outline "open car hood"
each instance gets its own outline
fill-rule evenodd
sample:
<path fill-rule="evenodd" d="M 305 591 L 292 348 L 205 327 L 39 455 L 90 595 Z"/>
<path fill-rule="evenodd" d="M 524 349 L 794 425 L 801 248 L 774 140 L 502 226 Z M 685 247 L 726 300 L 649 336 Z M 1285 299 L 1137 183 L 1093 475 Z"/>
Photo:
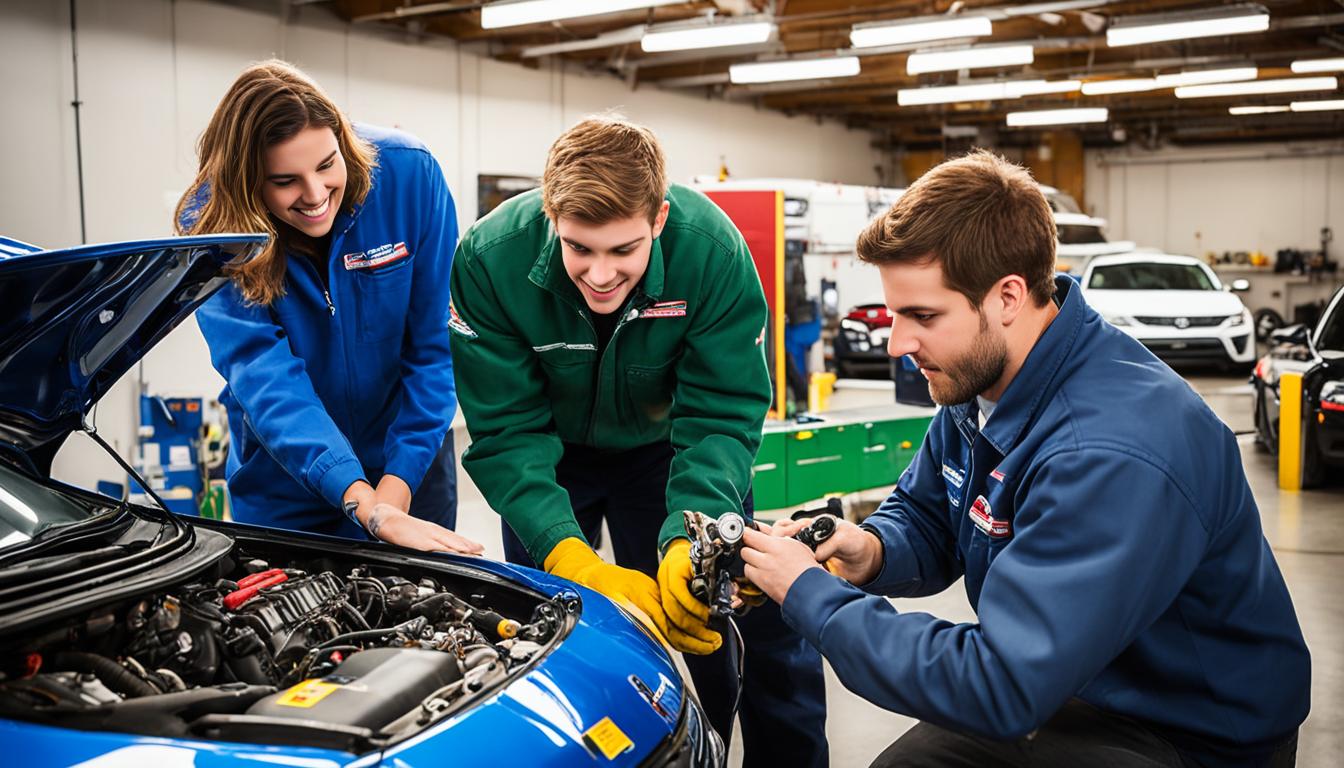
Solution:
<path fill-rule="evenodd" d="M 52 456 L 68 434 L 80 428 L 87 411 L 134 363 L 226 282 L 222 268 L 252 259 L 267 240 L 265 234 L 224 234 L 101 244 L 47 251 L 0 237 L 0 446 L 23 454 L 40 473 L 48 474 Z"/>

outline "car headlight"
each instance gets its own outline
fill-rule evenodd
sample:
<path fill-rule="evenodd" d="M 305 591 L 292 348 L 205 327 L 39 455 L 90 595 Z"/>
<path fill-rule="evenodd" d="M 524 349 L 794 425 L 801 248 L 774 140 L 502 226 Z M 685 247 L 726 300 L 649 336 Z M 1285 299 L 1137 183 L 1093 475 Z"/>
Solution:
<path fill-rule="evenodd" d="M 1249 324 L 1251 322 L 1251 318 L 1249 312 L 1244 310 L 1242 313 L 1228 317 L 1225 322 L 1228 327 L 1236 327 Z"/>
<path fill-rule="evenodd" d="M 1105 320 L 1115 326 L 1128 326 L 1133 325 L 1127 317 L 1119 315 L 1103 315 Z"/>
<path fill-rule="evenodd" d="M 866 349 L 868 344 L 869 334 L 869 327 L 865 324 L 859 321 L 846 318 L 841 320 L 840 326 L 842 334 L 852 343 L 862 349 Z"/>
<path fill-rule="evenodd" d="M 1324 381 L 1320 395 L 1320 407 L 1322 411 L 1344 412 L 1344 381 Z"/>
<path fill-rule="evenodd" d="M 641 765 L 645 768 L 718 768 L 726 762 L 726 751 L 721 738 L 709 725 L 699 703 L 683 689 L 683 704 L 681 717 L 676 729 L 650 757 Z"/>

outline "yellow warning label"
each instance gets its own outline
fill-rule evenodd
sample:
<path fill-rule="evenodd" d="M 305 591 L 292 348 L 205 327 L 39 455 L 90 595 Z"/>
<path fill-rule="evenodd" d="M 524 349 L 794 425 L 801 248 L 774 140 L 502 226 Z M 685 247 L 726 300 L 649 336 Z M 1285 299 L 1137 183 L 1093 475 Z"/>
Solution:
<path fill-rule="evenodd" d="M 627 735 L 608 717 L 605 717 L 584 733 L 585 741 L 602 753 L 608 760 L 612 760 L 617 756 L 632 749 L 634 745 Z"/>
<path fill-rule="evenodd" d="M 276 701 L 277 705 L 306 708 L 312 707 L 320 701 L 343 686 L 318 680 L 307 680 L 291 688 Z"/>

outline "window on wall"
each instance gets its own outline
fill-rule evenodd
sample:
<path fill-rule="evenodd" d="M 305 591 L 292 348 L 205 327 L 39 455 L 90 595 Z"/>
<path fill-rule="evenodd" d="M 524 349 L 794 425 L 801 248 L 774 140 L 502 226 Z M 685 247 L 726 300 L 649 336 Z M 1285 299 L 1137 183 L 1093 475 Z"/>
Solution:
<path fill-rule="evenodd" d="M 478 219 L 483 217 L 507 200 L 513 197 L 535 188 L 539 185 L 539 180 L 533 177 L 479 174 L 478 179 Z"/>

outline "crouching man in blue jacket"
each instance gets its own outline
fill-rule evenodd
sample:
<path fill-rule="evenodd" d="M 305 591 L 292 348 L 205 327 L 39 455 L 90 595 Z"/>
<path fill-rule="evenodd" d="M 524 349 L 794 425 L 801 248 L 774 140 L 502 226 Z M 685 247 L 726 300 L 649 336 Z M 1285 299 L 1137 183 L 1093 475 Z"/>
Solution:
<path fill-rule="evenodd" d="M 1085 305 L 1075 281 L 1053 277 L 1056 231 L 1048 204 L 1024 169 L 982 151 L 941 165 L 921 178 L 859 238 L 858 255 L 879 268 L 887 305 L 895 314 L 888 354 L 914 358 L 940 408 L 916 457 L 884 504 L 861 527 L 846 523 L 816 553 L 788 538 L 802 522 L 746 534 L 746 576 L 782 605 L 784 618 L 823 653 L 846 686 L 875 704 L 922 720 L 881 754 L 873 765 L 1270 765 L 1294 765 L 1298 727 L 1309 709 L 1310 660 L 1285 583 L 1265 539 L 1233 434 L 1175 373 Z M 979 622 L 956 624 L 921 613 L 899 613 L 883 596 L 915 597 L 937 593 L 962 577 Z"/>

